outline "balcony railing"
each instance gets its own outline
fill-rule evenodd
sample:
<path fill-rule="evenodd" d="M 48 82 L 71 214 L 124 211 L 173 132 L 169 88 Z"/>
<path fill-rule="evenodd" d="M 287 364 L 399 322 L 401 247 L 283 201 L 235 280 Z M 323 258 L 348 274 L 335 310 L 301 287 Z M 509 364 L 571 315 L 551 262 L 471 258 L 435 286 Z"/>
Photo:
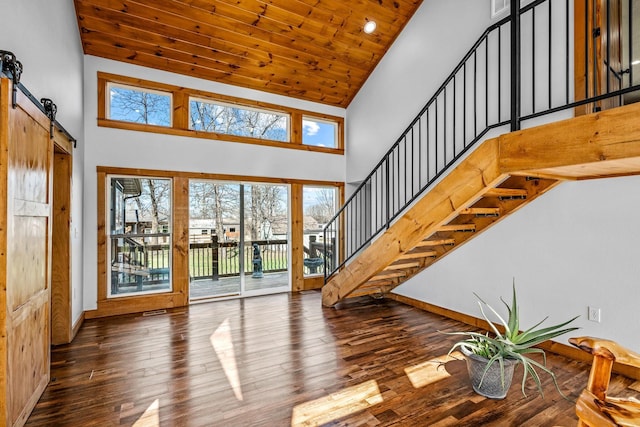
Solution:
<path fill-rule="evenodd" d="M 112 244 L 116 254 L 114 259 L 119 260 L 114 265 L 112 271 L 112 294 L 119 293 L 119 288 L 128 288 L 135 286 L 140 291 L 145 286 L 169 283 L 170 277 L 170 243 L 154 244 L 147 244 L 139 243 L 134 239 L 120 239 L 121 244 Z M 238 242 L 218 242 L 215 238 L 208 242 L 200 243 L 189 243 L 189 274 L 190 280 L 200 280 L 204 279 L 217 280 L 222 277 L 240 276 L 241 263 Z M 288 267 L 288 240 L 258 240 L 251 242 L 245 243 L 242 262 L 245 274 L 251 274 L 253 270 L 253 242 L 258 245 L 260 252 L 262 269 L 263 273 L 269 273 L 287 271 Z"/>
<path fill-rule="evenodd" d="M 214 237 L 210 242 L 202 243 L 189 243 L 189 272 L 191 280 L 211 279 L 216 280 L 221 277 L 238 276 L 241 270 L 239 243 L 235 241 L 227 242 L 218 242 Z M 244 243 L 243 262 L 245 274 L 251 274 L 253 270 L 253 243 L 258 244 L 262 263 L 262 271 L 265 273 L 285 271 L 288 269 L 288 240 L 257 240 Z"/>
<path fill-rule="evenodd" d="M 633 1 L 628 1 L 628 10 L 624 11 L 613 8 L 620 3 L 607 0 L 537 0 L 520 7 L 519 1 L 512 2 L 511 15 L 490 26 L 480 37 L 414 119 L 324 229 L 324 242 L 337 242 L 336 249 L 325 263 L 325 281 L 363 249 L 380 233 L 387 229 L 393 221 L 493 129 L 503 127 L 504 131 L 520 129 L 522 123 L 542 116 L 565 112 L 563 117 L 590 112 L 621 105 L 626 95 L 640 90 L 640 80 L 633 72 L 633 40 L 639 30 L 633 18 Z M 627 40 L 626 49 L 622 49 L 620 40 Z"/>

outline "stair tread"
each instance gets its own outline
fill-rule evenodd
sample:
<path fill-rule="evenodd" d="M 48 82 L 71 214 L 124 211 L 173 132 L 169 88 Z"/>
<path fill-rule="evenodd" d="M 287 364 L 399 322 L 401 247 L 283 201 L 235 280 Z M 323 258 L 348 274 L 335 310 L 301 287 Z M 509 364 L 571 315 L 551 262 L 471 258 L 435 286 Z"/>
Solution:
<path fill-rule="evenodd" d="M 420 267 L 420 263 L 418 262 L 404 262 L 404 263 L 388 265 L 385 269 L 385 271 L 396 270 L 408 269 L 413 268 Z"/>
<path fill-rule="evenodd" d="M 465 209 L 460 212 L 461 215 L 500 215 L 500 208 L 496 207 L 471 207 Z"/>
<path fill-rule="evenodd" d="M 499 187 L 493 188 L 488 190 L 484 195 L 486 197 L 526 197 L 528 194 L 527 190 L 523 189 L 504 188 Z"/>
<path fill-rule="evenodd" d="M 395 272 L 389 272 L 387 273 L 383 272 L 379 273 L 371 278 L 370 281 L 381 280 L 385 279 L 394 278 L 404 277 L 407 275 L 405 272 L 397 271 Z"/>
<path fill-rule="evenodd" d="M 398 259 L 415 259 L 433 257 L 437 256 L 437 252 L 429 250 L 430 251 L 415 252 L 411 252 L 405 253 L 399 256 Z"/>
<path fill-rule="evenodd" d="M 416 245 L 416 247 L 426 247 L 444 245 L 454 245 L 456 240 L 452 239 L 446 239 L 430 240 L 426 239 L 428 240 L 424 240 Z"/>
<path fill-rule="evenodd" d="M 476 225 L 472 223 L 468 223 L 470 224 L 450 224 L 439 227 L 438 230 L 439 232 L 450 231 L 475 231 L 476 229 Z"/>

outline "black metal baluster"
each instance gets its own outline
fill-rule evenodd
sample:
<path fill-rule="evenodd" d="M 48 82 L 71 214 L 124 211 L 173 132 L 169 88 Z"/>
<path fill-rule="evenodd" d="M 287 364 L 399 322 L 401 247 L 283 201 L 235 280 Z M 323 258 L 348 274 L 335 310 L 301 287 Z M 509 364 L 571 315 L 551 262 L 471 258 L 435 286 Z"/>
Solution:
<path fill-rule="evenodd" d="M 502 44 L 501 37 L 502 28 L 501 25 L 498 29 L 498 103 L 497 107 L 498 111 L 498 123 L 501 122 L 501 89 L 502 85 L 501 72 L 502 65 L 501 56 L 501 50 Z"/>
<path fill-rule="evenodd" d="M 565 0 L 565 103 L 568 104 L 569 102 L 569 77 L 570 79 L 569 72 L 569 0 Z"/>
<path fill-rule="evenodd" d="M 463 145 L 466 149 L 466 116 L 467 108 L 466 103 L 467 93 L 466 88 L 467 84 L 466 79 L 467 81 L 466 70 L 466 62 L 465 60 L 463 67 Z"/>
<path fill-rule="evenodd" d="M 633 37 L 634 36 L 633 31 L 634 27 L 633 26 L 633 1 L 629 0 L 628 3 L 628 36 L 627 40 L 634 40 Z M 633 43 L 629 41 L 628 45 L 629 69 L 629 87 L 633 86 L 633 64 L 632 66 L 633 58 Z"/>
<path fill-rule="evenodd" d="M 477 99 L 477 51 L 474 51 L 473 60 L 474 64 L 473 83 L 473 95 L 474 117 L 474 134 L 473 132 L 474 139 L 477 135 L 477 112 L 478 108 Z"/>
<path fill-rule="evenodd" d="M 422 118 L 421 116 L 418 122 L 418 188 L 421 188 L 422 184 Z"/>
<path fill-rule="evenodd" d="M 426 114 L 426 118 L 427 124 L 426 122 L 427 141 L 426 145 L 427 153 L 427 159 L 426 163 L 427 163 L 426 169 L 427 181 L 430 181 L 430 168 L 431 150 L 430 139 L 431 141 L 430 134 L 430 111 L 431 110 L 427 109 Z"/>
<path fill-rule="evenodd" d="M 390 220 L 390 178 L 389 174 L 390 170 L 389 162 L 389 158 L 388 156 L 385 162 L 386 171 L 385 175 L 386 187 L 385 193 L 386 191 L 386 228 L 390 227 L 389 226 Z"/>
<path fill-rule="evenodd" d="M 511 131 L 516 131 L 520 129 L 520 82 L 521 78 L 520 47 L 520 23 L 519 0 L 512 0 L 511 7 L 511 119 Z"/>
<path fill-rule="evenodd" d="M 435 139 L 435 173 L 437 174 L 439 171 L 439 161 L 438 148 L 439 144 L 438 131 L 438 98 L 436 98 L 435 103 L 435 135 L 434 133 Z"/>
<path fill-rule="evenodd" d="M 606 71 L 605 75 L 606 81 L 606 94 L 610 93 L 610 74 L 612 70 L 611 66 L 610 57 L 611 37 L 610 14 L 611 10 L 610 5 L 610 0 L 607 0 L 606 3 L 607 16 L 606 23 L 607 27 L 606 54 L 607 59 L 606 64 Z"/>
<path fill-rule="evenodd" d="M 413 197 L 415 194 L 415 169 L 414 165 L 415 159 L 415 148 L 414 150 L 415 138 L 414 127 L 412 127 L 411 134 L 411 159 L 410 157 L 411 165 L 411 175 L 410 173 L 411 181 L 411 196 Z"/>
<path fill-rule="evenodd" d="M 548 109 L 550 109 L 552 104 L 552 33 L 552 12 L 551 1 L 547 0 L 548 2 L 548 64 Z"/>
<path fill-rule="evenodd" d="M 453 118 L 452 116 L 453 124 L 453 150 L 454 158 L 457 154 L 457 150 L 456 137 L 457 136 L 456 121 L 457 112 L 456 105 L 456 95 L 457 97 L 456 85 L 457 73 L 453 75 Z"/>
<path fill-rule="evenodd" d="M 443 151 L 444 163 L 446 166 L 447 160 L 447 156 L 448 152 L 447 147 L 447 90 L 445 85 L 443 97 L 443 134 Z"/>
<path fill-rule="evenodd" d="M 535 69 L 536 61 L 536 53 L 535 48 L 536 50 L 535 38 L 536 18 L 535 20 L 536 14 L 536 9 L 535 6 L 532 10 L 532 28 L 531 32 L 532 40 L 532 67 L 531 71 L 532 91 L 532 108 L 531 112 L 534 113 L 536 112 L 535 106 L 536 90 L 536 73 Z"/>
<path fill-rule="evenodd" d="M 489 79 L 488 74 L 489 76 L 488 64 L 489 60 L 488 39 L 488 35 L 485 39 L 485 97 L 485 127 L 489 127 L 489 114 L 488 110 L 489 100 L 489 94 L 488 90 L 489 83 Z"/>

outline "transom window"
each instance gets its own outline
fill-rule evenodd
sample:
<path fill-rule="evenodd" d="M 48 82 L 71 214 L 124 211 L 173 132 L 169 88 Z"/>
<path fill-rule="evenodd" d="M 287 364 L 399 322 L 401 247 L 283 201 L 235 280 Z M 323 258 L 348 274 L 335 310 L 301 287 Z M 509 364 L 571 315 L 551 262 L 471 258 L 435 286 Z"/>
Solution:
<path fill-rule="evenodd" d="M 190 119 L 190 129 L 200 131 L 211 132 L 284 142 L 290 142 L 289 123 L 290 119 L 288 114 L 265 110 L 261 110 L 244 106 L 232 105 L 210 100 L 191 98 L 189 103 Z"/>
<path fill-rule="evenodd" d="M 153 125 L 170 127 L 172 122 L 172 94 L 113 83 L 108 83 L 109 100 L 108 105 L 108 118 L 114 120 Z"/>
<path fill-rule="evenodd" d="M 344 155 L 344 118 L 317 112 L 306 111 L 291 107 L 214 93 L 134 78 L 98 72 L 98 125 L 120 129 L 262 145 L 283 148 L 290 148 Z"/>
<path fill-rule="evenodd" d="M 338 123 L 335 121 L 331 121 L 308 116 L 303 116 L 303 122 L 302 120 L 303 129 L 302 144 L 319 147 L 337 148 L 338 134 Z"/>

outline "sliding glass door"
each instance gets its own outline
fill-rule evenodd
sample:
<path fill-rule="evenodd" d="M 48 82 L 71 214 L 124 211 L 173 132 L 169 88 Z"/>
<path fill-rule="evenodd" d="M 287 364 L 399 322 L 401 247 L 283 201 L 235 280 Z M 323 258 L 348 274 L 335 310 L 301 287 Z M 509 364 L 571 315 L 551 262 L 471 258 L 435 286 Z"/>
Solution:
<path fill-rule="evenodd" d="M 245 292 L 254 294 L 277 290 L 289 289 L 289 218 L 288 187 L 284 185 L 260 184 L 244 185 L 243 240 L 245 250 L 244 287 Z"/>
<path fill-rule="evenodd" d="M 243 296 L 285 291 L 289 291 L 289 202 L 288 187 L 283 185 L 241 183 L 225 181 L 190 180 L 190 197 L 189 249 L 190 300 L 195 301 L 221 297 Z"/>

